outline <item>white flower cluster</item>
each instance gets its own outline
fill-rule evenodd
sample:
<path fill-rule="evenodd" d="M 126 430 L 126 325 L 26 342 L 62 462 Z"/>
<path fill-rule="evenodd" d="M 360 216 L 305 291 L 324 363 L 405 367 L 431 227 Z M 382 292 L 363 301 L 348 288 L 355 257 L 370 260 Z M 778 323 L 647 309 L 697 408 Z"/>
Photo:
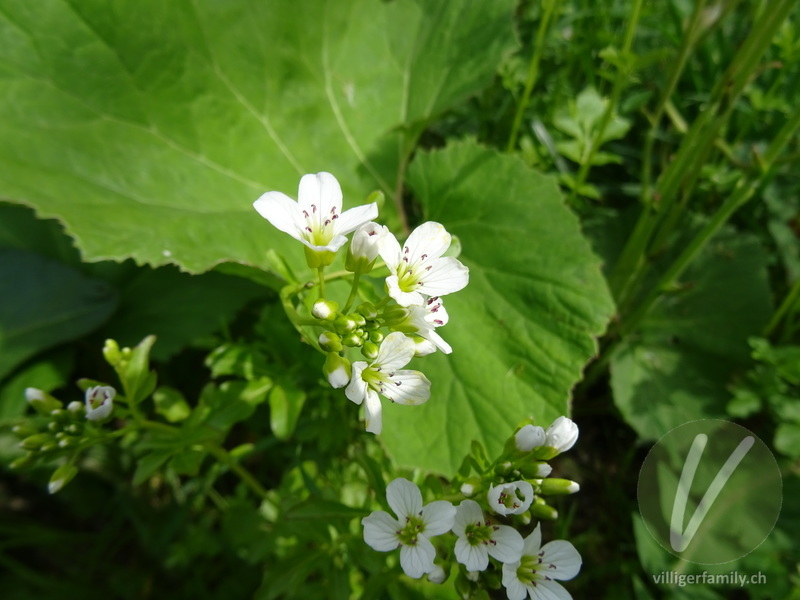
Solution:
<path fill-rule="evenodd" d="M 447 501 L 436 501 L 424 506 L 421 492 L 415 483 L 398 477 L 387 486 L 387 501 L 397 518 L 383 511 L 376 511 L 362 519 L 365 542 L 375 550 L 386 552 L 400 548 L 400 566 L 409 577 L 418 578 L 425 574 L 435 583 L 442 583 L 447 576 L 441 566 L 434 563 L 436 552 L 429 538 L 452 531 L 457 537 L 453 553 L 456 559 L 473 577 L 488 567 L 492 558 L 502 563 L 502 578 L 509 600 L 522 600 L 528 595 L 534 600 L 564 599 L 572 597 L 554 580 L 569 580 L 577 575 L 582 563 L 580 555 L 571 543 L 561 540 L 552 541 L 542 547 L 540 524 L 525 539 L 517 530 L 486 515 L 480 505 L 471 499 L 464 500 L 456 507 Z"/>
<path fill-rule="evenodd" d="M 469 270 L 456 258 L 443 256 L 451 245 L 451 236 L 440 223 L 425 222 L 412 232 L 403 246 L 386 227 L 372 221 L 378 216 L 378 205 L 374 203 L 342 211 L 342 191 L 334 175 L 323 172 L 303 176 L 300 182 L 297 202 L 279 192 L 267 192 L 254 202 L 255 209 L 274 226 L 304 244 L 308 266 L 321 270 L 331 264 L 336 254 L 347 242 L 347 235 L 353 233 L 345 263 L 346 269 L 354 274 L 353 294 L 341 312 L 337 302 L 321 297 L 310 310 L 316 325 L 324 328 L 317 341 L 320 348 L 327 356 L 323 371 L 334 388 L 346 387 L 346 397 L 358 405 L 365 404 L 366 430 L 378 434 L 382 428 L 381 395 L 397 403 L 414 406 L 430 399 L 430 382 L 421 372 L 403 369 L 413 357 L 426 355 L 439 350 L 449 354 L 453 349 L 435 330 L 449 322 L 441 297 L 460 290 L 468 284 Z M 385 280 L 386 297 L 377 303 L 363 302 L 349 314 L 351 300 L 357 292 L 359 277 L 373 270 L 379 256 L 388 270 Z M 365 360 L 351 362 L 347 356 L 347 348 L 359 348 Z"/>

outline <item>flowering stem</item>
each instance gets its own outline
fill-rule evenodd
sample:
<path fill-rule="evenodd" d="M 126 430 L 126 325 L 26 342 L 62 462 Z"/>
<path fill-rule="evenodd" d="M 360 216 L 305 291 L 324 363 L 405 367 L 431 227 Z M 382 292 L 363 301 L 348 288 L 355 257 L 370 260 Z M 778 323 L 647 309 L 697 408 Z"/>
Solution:
<path fill-rule="evenodd" d="M 355 271 L 352 283 L 351 291 L 343 309 L 342 308 L 342 313 L 347 314 L 357 295 L 358 291 L 358 286 L 361 274 L 361 271 Z"/>
<path fill-rule="evenodd" d="M 318 269 L 318 276 L 319 284 L 320 298 L 325 300 L 325 283 L 324 270 L 324 266 L 320 266 Z"/>

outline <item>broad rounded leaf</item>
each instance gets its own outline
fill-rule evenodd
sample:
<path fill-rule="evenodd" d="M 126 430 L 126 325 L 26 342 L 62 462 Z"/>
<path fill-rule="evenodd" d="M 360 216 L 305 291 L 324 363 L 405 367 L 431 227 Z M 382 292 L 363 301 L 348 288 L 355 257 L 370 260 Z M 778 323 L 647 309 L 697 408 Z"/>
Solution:
<path fill-rule="evenodd" d="M 341 181 L 346 207 L 361 203 L 376 187 L 393 194 L 402 151 L 430 119 L 488 84 L 504 54 L 515 45 L 512 17 L 516 2 L 504 0 L 475 4 L 465 0 L 400 0 L 388 3 L 375 0 L 295 0 L 166 2 L 155 0 L 86 0 L 81 2 L 4 0 L 0 23 L 0 197 L 36 208 L 40 216 L 60 218 L 88 261 L 130 258 L 153 265 L 173 263 L 195 273 L 227 260 L 268 268 L 267 250 L 275 249 L 295 265 L 305 265 L 299 244 L 256 215 L 251 203 L 266 191 L 279 191 L 296 198 L 300 175 L 328 170 Z"/>
<path fill-rule="evenodd" d="M 415 408 L 387 406 L 383 439 L 389 451 L 397 462 L 446 473 L 454 473 L 474 438 L 483 442 L 490 455 L 499 452 L 518 421 L 530 415 L 544 425 L 569 412 L 570 389 L 580 380 L 583 366 L 597 351 L 596 337 L 602 334 L 614 307 L 600 269 L 600 263 L 581 233 L 577 219 L 565 205 L 553 179 L 530 170 L 519 160 L 465 141 L 439 151 L 418 154 L 409 172 L 409 181 L 425 210 L 425 218 L 442 223 L 461 240 L 462 252 L 459 258 L 470 270 L 470 284 L 463 290 L 443 298 L 451 320 L 438 331 L 453 346 L 453 354 L 437 353 L 411 363 L 431 379 L 431 398 L 426 404 Z"/>

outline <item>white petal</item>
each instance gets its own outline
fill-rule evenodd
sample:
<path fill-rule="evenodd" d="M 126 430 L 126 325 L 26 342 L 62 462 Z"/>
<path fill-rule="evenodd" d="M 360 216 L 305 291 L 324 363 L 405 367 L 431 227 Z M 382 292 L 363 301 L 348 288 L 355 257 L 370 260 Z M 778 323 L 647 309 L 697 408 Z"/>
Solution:
<path fill-rule="evenodd" d="M 537 580 L 535 585 L 528 586 L 532 600 L 573 600 L 572 597 L 561 585 L 554 581 L 541 580 Z"/>
<path fill-rule="evenodd" d="M 446 325 L 449 320 L 449 316 L 445 308 L 442 300 L 437 295 L 426 300 L 425 305 L 426 314 L 425 317 L 426 321 L 435 327 Z"/>
<path fill-rule="evenodd" d="M 397 478 L 388 484 L 386 492 L 387 501 L 401 522 L 405 521 L 406 517 L 420 515 L 423 510 L 423 502 L 420 490 L 416 484 L 404 478 Z"/>
<path fill-rule="evenodd" d="M 470 545 L 465 537 L 459 537 L 456 542 L 454 549 L 454 553 L 457 561 L 464 565 L 470 571 L 482 571 L 486 569 L 489 561 L 487 549 L 487 545 L 479 544 L 475 546 Z"/>
<path fill-rule="evenodd" d="M 424 574 L 429 572 L 434 568 L 435 549 L 429 540 L 424 535 L 418 535 L 416 546 L 402 546 L 400 553 L 400 564 L 407 576 L 417 579 Z"/>
<path fill-rule="evenodd" d="M 395 272 L 397 269 L 402 259 L 401 253 L 402 251 L 399 243 L 395 236 L 387 230 L 387 233 L 384 235 L 379 244 L 379 254 L 391 272 Z"/>
<path fill-rule="evenodd" d="M 393 550 L 401 546 L 396 533 L 403 525 L 397 520 L 392 518 L 389 514 L 384 511 L 374 511 L 368 516 L 363 518 L 361 522 L 364 528 L 364 539 L 367 544 L 375 550 L 384 552 Z"/>
<path fill-rule="evenodd" d="M 541 545 L 541 528 L 540 523 L 537 523 L 536 528 L 524 539 L 523 556 L 535 556 L 539 553 Z"/>
<path fill-rule="evenodd" d="M 365 411 L 366 431 L 375 434 L 379 434 L 382 429 L 382 408 L 379 396 L 373 389 L 367 387 L 366 394 Z"/>
<path fill-rule="evenodd" d="M 478 503 L 472 500 L 463 500 L 457 508 L 452 530 L 459 537 L 463 536 L 467 525 L 479 523 L 484 520 L 483 512 Z"/>
<path fill-rule="evenodd" d="M 254 202 L 253 206 L 261 216 L 267 219 L 274 227 L 298 240 L 303 241 L 305 222 L 302 218 L 302 214 L 296 202 L 281 192 L 272 191 L 264 194 Z"/>
<path fill-rule="evenodd" d="M 546 441 L 545 431 L 542 427 L 529 424 L 525 424 L 515 435 L 515 444 L 518 450 L 522 452 L 528 452 L 537 447 L 544 445 Z"/>
<path fill-rule="evenodd" d="M 399 306 L 406 307 L 416 305 L 422 305 L 424 301 L 424 298 L 422 294 L 415 291 L 413 292 L 406 292 L 400 289 L 398 275 L 391 275 L 386 278 L 386 285 L 389 296 L 397 302 Z"/>
<path fill-rule="evenodd" d="M 521 583 L 517 576 L 516 571 L 520 565 L 519 561 L 512 563 L 504 563 L 502 569 L 502 584 L 506 589 L 508 600 L 524 600 L 527 595 L 527 587 Z"/>
<path fill-rule="evenodd" d="M 449 248 L 451 241 L 451 236 L 441 224 L 434 222 L 426 222 L 417 227 L 410 235 L 406 242 L 405 246 L 409 251 L 407 256 L 410 264 L 417 264 L 425 260 L 429 260 L 439 258 Z M 425 259 L 421 259 L 423 255 L 427 255 Z"/>
<path fill-rule="evenodd" d="M 495 543 L 491 544 L 487 547 L 490 555 L 494 558 L 502 562 L 510 562 L 519 561 L 522 555 L 524 543 L 522 536 L 516 530 L 509 526 L 499 525 L 492 535 L 492 539 Z"/>
<path fill-rule="evenodd" d="M 542 563 L 547 566 L 541 570 L 541 573 L 546 575 L 551 578 L 565 581 L 573 578 L 579 573 L 582 563 L 581 556 L 570 542 L 562 540 L 555 540 L 543 545 L 542 550 L 543 554 Z"/>
<path fill-rule="evenodd" d="M 546 432 L 547 445 L 556 448 L 561 453 L 567 451 L 574 445 L 578 438 L 579 434 L 578 426 L 570 419 L 564 416 L 559 416 L 548 428 Z"/>
<path fill-rule="evenodd" d="M 334 233 L 345 235 L 354 231 L 361 226 L 378 217 L 378 208 L 376 202 L 371 204 L 354 207 L 342 213 L 334 222 Z"/>
<path fill-rule="evenodd" d="M 390 373 L 406 365 L 414 357 L 415 343 L 401 332 L 391 332 L 381 343 L 378 354 L 372 364 L 373 368 L 380 367 L 381 371 L 385 373 Z"/>
<path fill-rule="evenodd" d="M 432 296 L 440 296 L 459 291 L 467 285 L 469 280 L 469 269 L 456 259 L 452 257 L 447 257 L 436 260 L 430 264 L 432 268 L 424 273 L 420 278 L 421 285 L 418 286 L 418 292 Z"/>
<path fill-rule="evenodd" d="M 298 203 L 300 211 L 306 210 L 311 216 L 315 223 L 321 223 L 332 215 L 340 213 L 342 204 L 342 193 L 340 185 L 334 176 L 326 172 L 304 175 L 300 180 L 298 195 Z"/>
<path fill-rule="evenodd" d="M 394 402 L 405 405 L 418 405 L 427 401 L 430 397 L 430 389 L 431 383 L 421 372 L 410 370 L 395 371 L 389 378 L 390 381 L 383 386 L 382 393 Z"/>
<path fill-rule="evenodd" d="M 449 502 L 444 500 L 431 502 L 422 509 L 422 518 L 425 525 L 424 532 L 425 536 L 430 537 L 440 535 L 449 531 L 452 527 L 456 512 L 456 508 Z"/>
<path fill-rule="evenodd" d="M 367 367 L 367 363 L 363 361 L 357 361 L 351 364 L 352 369 L 350 382 L 345 390 L 345 394 L 347 398 L 359 406 L 367 396 L 368 389 L 368 385 L 362 378 L 362 371 Z"/>
<path fill-rule="evenodd" d="M 436 345 L 432 342 L 426 339 L 419 337 L 414 338 L 415 344 L 415 357 L 427 356 L 428 355 L 434 353 L 437 349 Z"/>

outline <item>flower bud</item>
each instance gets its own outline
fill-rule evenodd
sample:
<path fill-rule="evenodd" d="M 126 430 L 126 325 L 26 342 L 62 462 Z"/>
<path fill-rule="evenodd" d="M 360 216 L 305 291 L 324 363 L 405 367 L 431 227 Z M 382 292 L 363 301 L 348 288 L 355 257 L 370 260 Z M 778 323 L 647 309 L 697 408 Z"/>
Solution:
<path fill-rule="evenodd" d="M 329 352 L 338 352 L 342 350 L 342 338 L 336 333 L 330 331 L 326 331 L 321 333 L 318 339 L 318 342 L 322 350 Z"/>
<path fill-rule="evenodd" d="M 332 352 L 327 355 L 323 368 L 323 372 L 332 387 L 337 389 L 345 386 L 349 383 L 351 376 L 351 364 L 349 360 L 341 356 L 337 352 Z"/>
<path fill-rule="evenodd" d="M 356 329 L 356 322 L 348 315 L 341 315 L 335 319 L 333 323 L 336 332 L 343 335 L 351 332 Z"/>
<path fill-rule="evenodd" d="M 32 427 L 26 424 L 21 424 L 13 427 L 11 432 L 19 438 L 23 439 L 32 435 L 39 433 L 38 429 Z"/>
<path fill-rule="evenodd" d="M 348 271 L 365 273 L 370 271 L 378 255 L 380 242 L 388 232 L 387 228 L 376 223 L 371 222 L 360 226 L 355 232 L 352 238 L 345 261 L 345 267 Z"/>
<path fill-rule="evenodd" d="M 543 480 L 540 485 L 540 493 L 543 495 L 568 495 L 578 492 L 580 488 L 579 484 L 571 480 L 555 478 L 551 479 L 548 478 Z"/>
<path fill-rule="evenodd" d="M 447 574 L 444 569 L 440 566 L 435 564 L 432 570 L 427 574 L 427 578 L 431 583 L 438 584 L 442 584 L 447 578 Z"/>
<path fill-rule="evenodd" d="M 115 388 L 108 386 L 95 386 L 86 390 L 85 397 L 86 419 L 93 421 L 99 421 L 105 419 L 111 414 L 113 407 L 113 400 L 116 394 Z"/>
<path fill-rule="evenodd" d="M 337 318 L 338 310 L 338 302 L 321 299 L 315 302 L 312 308 L 311 312 L 314 317 L 321 320 L 332 321 Z"/>
<path fill-rule="evenodd" d="M 560 416 L 548 428 L 546 432 L 546 445 L 550 447 L 555 448 L 558 454 L 562 453 L 570 449 L 576 442 L 579 434 L 578 427 L 572 420 L 564 416 Z"/>
<path fill-rule="evenodd" d="M 26 467 L 30 465 L 34 462 L 34 454 L 26 454 L 26 455 L 19 457 L 11 462 L 8 467 L 13 470 L 20 469 Z"/>
<path fill-rule="evenodd" d="M 357 313 L 352 313 L 348 316 L 356 323 L 356 327 L 362 327 L 366 324 L 366 320 L 364 316 L 356 312 Z"/>
<path fill-rule="evenodd" d="M 72 401 L 66 406 L 67 410 L 73 413 L 77 413 L 78 411 L 82 410 L 84 405 L 81 403 L 77 401 Z"/>
<path fill-rule="evenodd" d="M 52 436 L 47 433 L 38 433 L 33 435 L 29 436 L 22 440 L 19 444 L 20 447 L 26 450 L 33 451 L 41 450 L 45 446 L 53 443 L 54 441 Z"/>
<path fill-rule="evenodd" d="M 102 352 L 105 359 L 112 367 L 116 367 L 121 362 L 123 357 L 117 342 L 112 339 L 106 339 Z"/>
<path fill-rule="evenodd" d="M 25 396 L 27 401 L 34 409 L 38 413 L 42 415 L 50 415 L 53 410 L 62 408 L 62 403 L 42 390 L 30 387 L 25 389 Z"/>
<path fill-rule="evenodd" d="M 371 331 L 369 334 L 369 338 L 371 342 L 378 344 L 380 344 L 383 340 L 385 336 L 384 335 L 381 331 L 375 330 L 376 331 Z"/>
<path fill-rule="evenodd" d="M 528 463 L 524 464 L 520 467 L 520 471 L 525 478 L 532 479 L 543 479 L 549 476 L 552 471 L 552 467 L 546 462 L 538 461 Z"/>
<path fill-rule="evenodd" d="M 542 502 L 534 502 L 530 509 L 530 514 L 538 519 L 549 520 L 556 520 L 558 517 L 558 511 L 554 508 Z"/>
<path fill-rule="evenodd" d="M 410 315 L 410 310 L 406 308 L 396 305 L 386 307 L 381 315 L 387 326 L 391 326 L 399 324 L 407 320 Z"/>
<path fill-rule="evenodd" d="M 526 453 L 529 452 L 534 448 L 544 445 L 546 438 L 545 430 L 541 427 L 528 424 L 520 429 L 515 435 L 515 445 L 518 451 Z"/>
<path fill-rule="evenodd" d="M 363 356 L 369 360 L 373 360 L 377 357 L 379 350 L 378 346 L 374 343 L 370 341 L 366 341 L 362 347 L 361 352 Z"/>
<path fill-rule="evenodd" d="M 53 474 L 48 485 L 48 491 L 50 494 L 54 494 L 58 492 L 74 478 L 78 471 L 78 469 L 73 465 L 68 463 L 59 467 Z"/>
<path fill-rule="evenodd" d="M 356 312 L 363 316 L 366 319 L 376 319 L 378 315 L 375 305 L 369 302 L 365 302 L 356 307 Z"/>
<path fill-rule="evenodd" d="M 360 347 L 364 344 L 364 340 L 361 336 L 358 331 L 353 331 L 348 333 L 342 337 L 342 343 L 347 346 L 352 347 Z"/>

